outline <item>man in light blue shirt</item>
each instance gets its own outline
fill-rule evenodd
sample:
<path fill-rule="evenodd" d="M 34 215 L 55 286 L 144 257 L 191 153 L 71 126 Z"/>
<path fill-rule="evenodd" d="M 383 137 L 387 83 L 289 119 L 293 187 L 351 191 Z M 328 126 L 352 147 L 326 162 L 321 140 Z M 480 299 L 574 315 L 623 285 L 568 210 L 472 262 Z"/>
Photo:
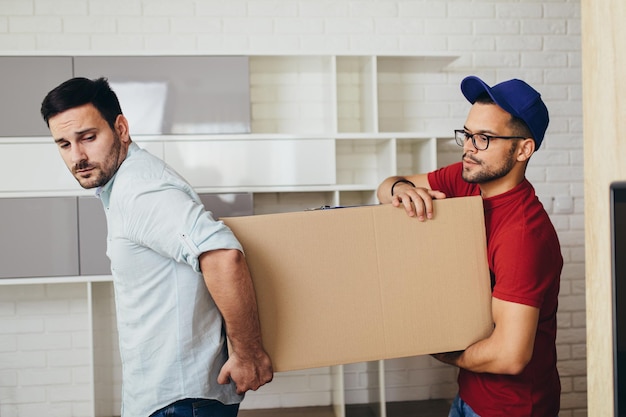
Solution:
<path fill-rule="evenodd" d="M 122 112 L 116 96 L 105 79 L 74 78 L 63 83 L 51 91 L 43 101 L 41 111 L 64 161 L 83 188 L 96 188 L 105 210 L 108 229 L 107 254 L 110 259 L 114 284 L 123 378 L 122 417 L 235 415 L 246 390 L 255 390 L 273 378 L 271 359 L 263 349 L 254 291 L 241 246 L 228 227 L 212 218 L 188 183 L 161 160 L 143 150 L 131 140 L 128 123 Z M 230 356 L 226 348 L 226 336 L 231 344 Z"/>

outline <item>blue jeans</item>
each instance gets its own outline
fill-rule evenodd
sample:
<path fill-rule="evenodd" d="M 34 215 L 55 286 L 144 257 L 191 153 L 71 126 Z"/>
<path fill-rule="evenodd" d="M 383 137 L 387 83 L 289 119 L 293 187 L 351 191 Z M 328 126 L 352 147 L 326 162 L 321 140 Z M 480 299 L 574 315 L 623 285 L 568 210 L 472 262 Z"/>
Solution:
<path fill-rule="evenodd" d="M 458 394 L 453 401 L 448 417 L 481 417 L 473 411 L 470 406 L 463 401 Z"/>
<path fill-rule="evenodd" d="M 153 413 L 150 417 L 236 417 L 238 413 L 239 404 L 229 405 L 225 405 L 218 401 L 205 399 L 184 399 L 173 403 Z"/>

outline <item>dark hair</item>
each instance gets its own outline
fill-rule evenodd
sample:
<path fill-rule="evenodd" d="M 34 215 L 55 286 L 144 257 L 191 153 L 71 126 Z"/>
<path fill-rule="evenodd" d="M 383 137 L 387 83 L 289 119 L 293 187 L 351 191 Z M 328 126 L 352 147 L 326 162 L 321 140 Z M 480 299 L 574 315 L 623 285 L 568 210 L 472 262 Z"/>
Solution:
<path fill-rule="evenodd" d="M 87 104 L 92 104 L 99 112 L 113 130 L 118 115 L 122 114 L 121 108 L 117 96 L 111 88 L 106 78 L 103 77 L 93 80 L 81 77 L 76 77 L 64 82 L 49 92 L 44 99 L 41 106 L 41 114 L 45 122 L 49 127 L 49 119 L 58 114 L 70 109 Z"/>
<path fill-rule="evenodd" d="M 514 135 L 519 136 L 526 138 L 534 138 L 532 133 L 527 124 L 520 118 L 511 115 L 511 118 L 509 122 L 509 126 L 510 126 Z M 482 92 L 476 99 L 475 103 L 486 104 L 496 104 L 495 102 L 487 92 Z"/>

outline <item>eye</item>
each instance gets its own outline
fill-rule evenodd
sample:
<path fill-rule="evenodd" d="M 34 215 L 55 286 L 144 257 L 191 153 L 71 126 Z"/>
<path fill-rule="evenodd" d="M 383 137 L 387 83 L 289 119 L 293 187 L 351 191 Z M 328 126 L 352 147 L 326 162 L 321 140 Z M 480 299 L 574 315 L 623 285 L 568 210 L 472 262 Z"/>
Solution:
<path fill-rule="evenodd" d="M 474 137 L 475 141 L 485 144 L 489 142 L 489 138 L 487 135 L 481 134 L 475 134 Z"/>

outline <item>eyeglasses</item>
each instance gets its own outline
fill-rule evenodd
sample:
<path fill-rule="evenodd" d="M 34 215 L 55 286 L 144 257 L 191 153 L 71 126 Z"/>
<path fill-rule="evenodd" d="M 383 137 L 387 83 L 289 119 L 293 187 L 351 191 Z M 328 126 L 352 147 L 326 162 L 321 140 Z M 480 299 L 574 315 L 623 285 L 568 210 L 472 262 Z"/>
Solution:
<path fill-rule="evenodd" d="M 490 140 L 495 139 L 525 139 L 524 137 L 518 136 L 494 136 L 482 134 L 473 134 L 469 133 L 464 130 L 454 130 L 456 143 L 460 146 L 464 146 L 465 142 L 471 138 L 472 143 L 476 150 L 485 150 L 489 147 Z"/>

